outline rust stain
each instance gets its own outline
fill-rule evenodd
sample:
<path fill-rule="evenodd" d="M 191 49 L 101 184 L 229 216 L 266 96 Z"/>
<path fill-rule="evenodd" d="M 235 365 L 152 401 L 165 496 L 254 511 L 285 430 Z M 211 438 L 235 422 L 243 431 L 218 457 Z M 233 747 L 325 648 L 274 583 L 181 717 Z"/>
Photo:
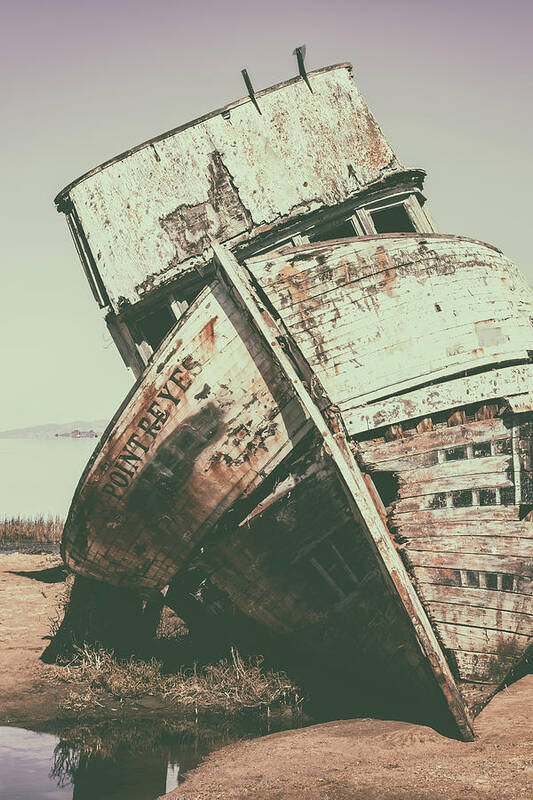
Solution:
<path fill-rule="evenodd" d="M 394 284 L 396 277 L 396 270 L 393 265 L 389 254 L 382 245 L 377 248 L 377 259 L 380 269 L 384 272 L 385 290 L 386 294 L 391 298 L 393 295 Z"/>
<path fill-rule="evenodd" d="M 201 340 L 205 342 L 208 341 L 214 345 L 214 329 L 218 316 L 214 316 L 204 325 L 200 332 L 200 336 Z"/>
<path fill-rule="evenodd" d="M 294 303 L 298 303 L 304 301 L 307 296 L 307 288 L 305 280 L 300 281 L 302 274 L 292 263 L 289 263 L 280 270 L 278 274 L 283 280 L 290 295 Z"/>
<path fill-rule="evenodd" d="M 215 348 L 215 327 L 218 317 L 214 316 L 208 320 L 198 333 L 199 347 L 202 357 L 205 361 L 209 360 Z"/>

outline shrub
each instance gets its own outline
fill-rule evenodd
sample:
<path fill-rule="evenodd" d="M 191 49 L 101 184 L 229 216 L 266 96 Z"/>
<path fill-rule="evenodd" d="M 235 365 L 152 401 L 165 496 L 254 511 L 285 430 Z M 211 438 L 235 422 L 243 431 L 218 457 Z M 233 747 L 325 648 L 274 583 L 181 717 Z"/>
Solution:
<path fill-rule="evenodd" d="M 186 710 L 219 713 L 232 713 L 253 709 L 268 709 L 277 706 L 287 706 L 299 710 L 302 701 L 295 686 L 284 672 L 264 669 L 262 657 L 242 659 L 237 650 L 232 647 L 230 656 L 213 664 L 180 669 L 177 673 L 164 674 L 161 662 L 154 658 L 147 660 L 133 658 L 118 660 L 112 651 L 92 648 L 86 646 L 76 649 L 75 657 L 66 668 L 66 678 L 81 682 L 86 685 L 85 701 L 89 703 L 102 694 L 108 694 L 120 702 L 151 695 Z M 76 706 L 81 700 L 77 697 L 70 700 L 71 705 Z"/>

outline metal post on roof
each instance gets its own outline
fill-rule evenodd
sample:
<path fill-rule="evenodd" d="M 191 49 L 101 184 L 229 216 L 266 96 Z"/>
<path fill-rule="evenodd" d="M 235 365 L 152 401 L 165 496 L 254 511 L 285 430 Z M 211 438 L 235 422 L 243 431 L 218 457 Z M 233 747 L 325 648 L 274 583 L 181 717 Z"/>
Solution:
<path fill-rule="evenodd" d="M 306 44 L 298 47 L 293 51 L 293 55 L 296 55 L 297 59 L 298 67 L 300 75 L 306 83 L 310 91 L 313 92 L 312 88 L 309 81 L 305 67 L 304 61 L 306 53 Z"/>
<path fill-rule="evenodd" d="M 256 108 L 260 115 L 261 111 L 259 107 L 256 99 L 255 94 L 250 78 L 248 74 L 247 69 L 242 69 L 241 71 L 249 96 Z"/>

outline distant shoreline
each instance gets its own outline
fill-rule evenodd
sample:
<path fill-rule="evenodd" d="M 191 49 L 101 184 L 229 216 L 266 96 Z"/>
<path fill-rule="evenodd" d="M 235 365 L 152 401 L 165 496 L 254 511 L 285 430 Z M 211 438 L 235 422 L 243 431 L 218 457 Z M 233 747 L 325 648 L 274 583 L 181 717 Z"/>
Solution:
<path fill-rule="evenodd" d="M 108 425 L 108 420 L 101 420 L 77 420 L 66 423 L 49 423 L 37 426 L 18 428 L 0 431 L 0 440 L 5 439 L 17 439 L 48 440 L 60 438 L 83 439 L 99 439 Z"/>
<path fill-rule="evenodd" d="M 63 433 L 55 433 L 55 438 L 71 438 L 75 439 L 84 438 L 99 438 L 99 434 L 92 430 L 79 430 L 75 429 L 75 430 L 69 432 Z"/>

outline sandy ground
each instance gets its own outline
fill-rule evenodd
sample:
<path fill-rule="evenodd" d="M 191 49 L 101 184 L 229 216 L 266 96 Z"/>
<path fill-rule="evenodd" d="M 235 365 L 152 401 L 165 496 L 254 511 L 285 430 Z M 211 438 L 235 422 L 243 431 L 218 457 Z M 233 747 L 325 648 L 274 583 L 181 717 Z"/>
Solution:
<path fill-rule="evenodd" d="M 65 584 L 60 571 L 61 559 L 55 555 L 36 555 L 14 553 L 0 555 L 0 724 L 15 724 L 34 723 L 51 719 L 57 714 L 57 709 L 65 693 L 65 685 L 58 685 L 50 679 L 57 668 L 42 663 L 39 658 L 49 641 L 46 637 L 50 634 L 51 619 L 54 615 L 60 598 L 65 589 Z"/>
<path fill-rule="evenodd" d="M 326 723 L 299 730 L 284 732 L 227 747 L 214 753 L 199 767 L 185 776 L 185 781 L 176 791 L 164 796 L 166 800 L 203 800 L 256 798 L 262 800 L 414 800 L 444 798 L 448 800 L 495 800 L 533 797 L 533 675 L 528 675 L 509 689 L 500 693 L 476 720 L 477 740 L 472 743 L 463 743 L 446 738 L 427 727 L 402 722 L 361 719 Z"/>
<path fill-rule="evenodd" d="M 195 770 L 187 774 L 185 782 L 175 792 L 165 796 L 167 800 L 201 800 L 256 798 L 260 800 L 383 800 L 411 800 L 445 798 L 449 800 L 498 800 L 533 796 L 533 674 L 500 693 L 477 718 L 477 741 L 467 744 L 445 738 L 429 728 L 403 722 L 360 719 L 327 723 L 235 744 L 215 752 Z M 18 554 L 0 555 L 0 723 L 32 726 L 55 719 L 69 686 L 53 679 L 57 667 L 44 664 L 38 659 L 48 642 L 50 623 L 65 587 L 58 556 Z"/>

